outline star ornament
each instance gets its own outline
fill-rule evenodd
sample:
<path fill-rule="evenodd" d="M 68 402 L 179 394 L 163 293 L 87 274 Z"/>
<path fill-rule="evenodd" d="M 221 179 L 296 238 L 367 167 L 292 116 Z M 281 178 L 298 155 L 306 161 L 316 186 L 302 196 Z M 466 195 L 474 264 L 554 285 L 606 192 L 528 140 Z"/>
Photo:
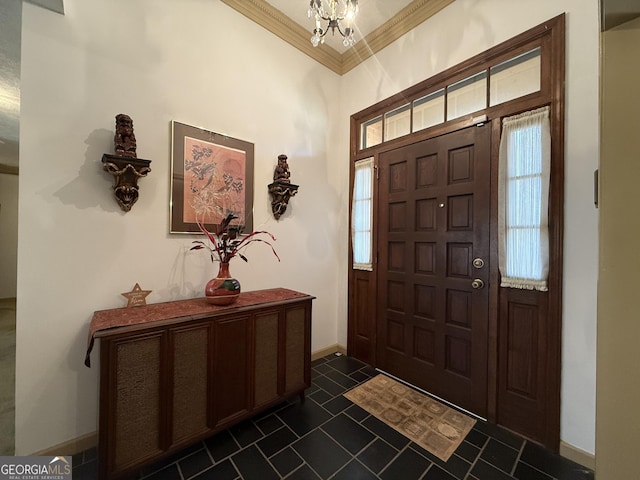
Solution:
<path fill-rule="evenodd" d="M 136 283 L 132 291 L 120 294 L 128 299 L 127 307 L 141 306 L 146 305 L 146 297 L 153 291 L 149 290 L 142 290 L 138 283 Z"/>

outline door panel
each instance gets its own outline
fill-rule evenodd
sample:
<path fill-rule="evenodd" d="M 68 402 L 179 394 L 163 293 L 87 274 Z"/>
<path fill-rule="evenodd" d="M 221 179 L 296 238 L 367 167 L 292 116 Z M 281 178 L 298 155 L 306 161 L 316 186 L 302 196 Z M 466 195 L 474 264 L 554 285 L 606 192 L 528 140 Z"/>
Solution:
<path fill-rule="evenodd" d="M 378 367 L 449 401 L 485 417 L 487 409 L 487 350 L 490 195 L 490 127 L 473 127 L 380 154 L 379 215 L 379 264 L 377 333 L 378 337 L 376 356 Z M 484 264 L 480 269 L 473 266 L 474 258 L 483 258 Z"/>
<path fill-rule="evenodd" d="M 547 388 L 551 382 L 560 382 L 556 373 L 547 371 L 549 354 L 549 335 L 550 325 L 545 313 L 547 309 L 547 293 L 543 292 L 515 289 L 503 289 L 500 295 L 500 307 L 499 358 L 501 359 L 498 370 L 498 423 L 516 431 L 521 432 L 533 440 L 544 442 L 546 423 L 539 420 L 545 416 Z"/>

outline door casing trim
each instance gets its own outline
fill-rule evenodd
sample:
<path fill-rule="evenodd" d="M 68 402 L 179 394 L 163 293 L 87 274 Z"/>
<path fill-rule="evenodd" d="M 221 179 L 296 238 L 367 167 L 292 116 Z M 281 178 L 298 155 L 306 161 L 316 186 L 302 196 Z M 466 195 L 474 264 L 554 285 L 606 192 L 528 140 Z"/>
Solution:
<path fill-rule="evenodd" d="M 471 126 L 478 114 L 486 114 L 492 129 L 492 147 L 491 232 L 497 232 L 497 191 L 494 187 L 497 177 L 497 155 L 501 128 L 500 118 L 547 105 L 551 106 L 552 154 L 551 189 L 549 205 L 550 271 L 546 315 L 549 334 L 545 339 L 546 365 L 546 382 L 543 393 L 545 408 L 543 436 L 534 440 L 557 452 L 560 446 L 560 398 L 562 315 L 564 167 L 565 23 L 565 14 L 561 14 L 513 38 L 371 106 L 351 116 L 350 137 L 350 184 L 349 199 L 353 194 L 353 165 L 356 160 L 373 156 L 375 167 L 379 166 L 379 155 L 384 152 Z M 516 49 L 528 48 L 533 45 L 540 45 L 543 53 L 542 66 L 542 83 L 540 91 L 412 134 L 365 149 L 359 150 L 359 127 L 361 123 L 447 84 L 456 78 L 462 78 L 470 72 L 510 55 Z M 355 271 L 350 268 L 348 274 L 348 337 L 347 350 L 349 354 L 376 367 L 376 340 L 375 325 L 366 324 L 378 316 L 365 301 L 376 296 L 377 272 L 377 259 L 374 254 L 374 270 L 370 272 Z M 500 311 L 497 263 L 497 245 L 492 236 L 489 314 L 487 419 L 493 423 L 500 424 L 500 412 L 498 407 L 499 337 L 499 317 Z M 377 235 L 373 236 L 373 251 L 378 252 Z M 348 261 L 352 265 L 352 252 L 349 244 Z M 374 228 L 379 223 L 376 210 L 374 214 Z M 378 197 L 377 183 L 374 187 L 374 197 Z"/>

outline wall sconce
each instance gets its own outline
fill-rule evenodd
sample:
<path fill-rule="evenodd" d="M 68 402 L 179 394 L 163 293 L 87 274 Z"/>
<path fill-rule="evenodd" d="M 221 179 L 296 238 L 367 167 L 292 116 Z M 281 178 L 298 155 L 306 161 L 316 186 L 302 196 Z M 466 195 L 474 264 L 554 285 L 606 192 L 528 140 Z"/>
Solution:
<path fill-rule="evenodd" d="M 134 132 L 132 119 L 127 115 L 119 113 L 116 117 L 116 130 L 114 138 L 116 155 L 103 154 L 102 161 L 104 170 L 112 174 L 114 178 L 114 194 L 122 210 L 128 212 L 139 197 L 138 179 L 147 175 L 151 170 L 149 166 L 151 161 L 137 158 L 136 151 L 137 147 Z"/>
<path fill-rule="evenodd" d="M 285 212 L 290 198 L 295 196 L 298 191 L 299 186 L 290 183 L 290 176 L 289 167 L 287 163 L 287 156 L 283 154 L 278 156 L 278 163 L 274 172 L 274 182 L 267 186 L 272 198 L 271 204 L 274 217 L 277 219 Z"/>

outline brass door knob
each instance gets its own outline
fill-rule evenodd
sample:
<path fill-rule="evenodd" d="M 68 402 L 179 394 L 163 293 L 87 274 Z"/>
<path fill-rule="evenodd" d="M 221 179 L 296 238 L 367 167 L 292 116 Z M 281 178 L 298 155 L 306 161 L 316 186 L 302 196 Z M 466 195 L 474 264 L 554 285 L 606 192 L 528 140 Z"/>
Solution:
<path fill-rule="evenodd" d="M 483 281 L 484 280 L 478 279 L 477 278 L 472 281 L 472 288 L 476 289 L 480 289 L 484 288 L 485 285 Z"/>

